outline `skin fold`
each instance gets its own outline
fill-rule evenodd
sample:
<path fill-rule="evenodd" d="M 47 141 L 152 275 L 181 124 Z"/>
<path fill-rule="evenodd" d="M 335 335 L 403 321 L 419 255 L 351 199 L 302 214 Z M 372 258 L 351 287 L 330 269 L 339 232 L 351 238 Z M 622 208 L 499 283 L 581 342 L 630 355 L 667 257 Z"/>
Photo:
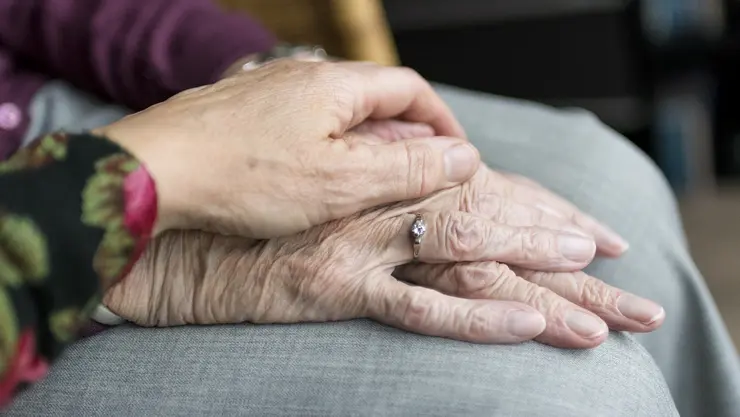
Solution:
<path fill-rule="evenodd" d="M 597 248 L 616 257 L 625 247 L 618 236 L 538 185 L 490 170 L 482 164 L 471 181 L 422 199 L 386 206 L 320 225 L 296 235 L 263 240 L 239 238 L 198 231 L 170 231 L 155 239 L 129 276 L 106 295 L 105 302 L 112 311 L 142 326 L 238 323 L 289 323 L 346 320 L 365 316 L 412 332 L 482 343 L 513 343 L 531 339 L 559 347 L 584 348 L 596 346 L 605 340 L 608 328 L 638 332 L 652 331 L 661 325 L 665 312 L 655 303 L 623 292 L 579 271 L 591 261 Z M 422 213 L 428 227 L 418 262 L 414 262 L 408 231 L 415 213 Z M 552 207 L 546 211 L 537 207 L 545 204 Z M 574 242 L 580 251 L 566 247 Z"/>

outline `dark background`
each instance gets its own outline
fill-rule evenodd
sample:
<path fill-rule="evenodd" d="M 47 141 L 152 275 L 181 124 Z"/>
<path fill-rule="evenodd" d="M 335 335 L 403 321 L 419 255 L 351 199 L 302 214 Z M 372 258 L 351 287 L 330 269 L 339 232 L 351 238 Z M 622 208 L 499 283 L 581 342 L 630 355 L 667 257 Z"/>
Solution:
<path fill-rule="evenodd" d="M 384 4 L 403 64 L 413 67 L 430 80 L 497 94 L 534 100 L 558 106 L 583 107 L 594 112 L 606 123 L 626 136 L 656 160 L 677 192 L 688 192 L 740 177 L 740 118 L 736 116 L 740 95 L 740 0 L 385 0 Z"/>

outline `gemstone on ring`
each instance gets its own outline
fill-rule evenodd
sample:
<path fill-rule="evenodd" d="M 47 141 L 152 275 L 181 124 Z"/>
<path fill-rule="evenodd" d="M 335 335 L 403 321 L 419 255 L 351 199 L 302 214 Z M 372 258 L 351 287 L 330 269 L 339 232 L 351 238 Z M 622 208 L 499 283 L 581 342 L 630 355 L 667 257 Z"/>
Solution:
<path fill-rule="evenodd" d="M 413 237 L 416 244 L 420 244 L 421 240 L 424 235 L 426 231 L 426 225 L 420 214 L 417 214 L 415 219 L 411 226 L 411 236 Z"/>

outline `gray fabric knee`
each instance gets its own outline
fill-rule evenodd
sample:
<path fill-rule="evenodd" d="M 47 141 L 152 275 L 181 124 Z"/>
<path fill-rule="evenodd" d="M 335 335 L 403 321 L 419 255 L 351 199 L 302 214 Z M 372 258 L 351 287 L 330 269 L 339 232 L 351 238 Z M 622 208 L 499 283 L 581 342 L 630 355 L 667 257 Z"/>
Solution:
<path fill-rule="evenodd" d="M 483 160 L 496 169 L 519 173 L 534 179 L 555 192 L 569 199 L 583 210 L 603 219 L 622 216 L 624 207 L 642 211 L 641 216 L 651 217 L 651 221 L 658 219 L 679 236 L 683 236 L 675 198 L 663 175 L 654 163 L 637 147 L 607 126 L 591 113 L 584 110 L 559 110 L 545 105 L 437 85 L 436 89 L 452 109 L 466 130 L 470 139 L 480 150 Z"/>
<path fill-rule="evenodd" d="M 595 416 L 660 417 L 677 415 L 666 386 L 655 364 L 636 342 L 623 334 L 613 334 L 601 348 L 584 351 L 562 350 L 534 343 L 504 346 L 477 345 L 415 335 L 363 320 L 340 323 L 284 326 L 228 326 L 161 329 L 117 328 L 76 345 L 60 360 L 47 379 L 17 400 L 4 416 L 113 416 L 144 415 L 158 417 L 181 415 L 215 416 L 260 415 L 383 416 L 518 415 L 552 417 Z"/>

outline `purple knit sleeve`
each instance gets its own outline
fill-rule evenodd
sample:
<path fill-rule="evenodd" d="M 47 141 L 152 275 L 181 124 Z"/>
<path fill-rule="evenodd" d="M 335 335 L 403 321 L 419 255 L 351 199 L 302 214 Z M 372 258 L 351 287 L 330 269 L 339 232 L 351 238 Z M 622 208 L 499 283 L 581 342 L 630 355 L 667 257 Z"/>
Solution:
<path fill-rule="evenodd" d="M 256 22 L 244 15 L 230 14 L 220 9 L 213 0 L 0 0 L 0 44 L 22 58 L 30 61 L 50 75 L 67 80 L 78 86 L 137 110 L 164 100 L 179 91 L 215 81 L 225 69 L 241 57 L 270 49 L 275 41 L 272 35 Z"/>

